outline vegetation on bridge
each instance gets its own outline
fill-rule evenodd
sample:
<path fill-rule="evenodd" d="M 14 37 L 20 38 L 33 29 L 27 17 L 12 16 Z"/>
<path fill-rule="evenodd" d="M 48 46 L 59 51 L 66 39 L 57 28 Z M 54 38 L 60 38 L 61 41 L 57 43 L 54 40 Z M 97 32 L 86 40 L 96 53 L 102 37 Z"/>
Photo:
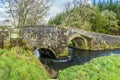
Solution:
<path fill-rule="evenodd" d="M 120 55 L 112 55 L 114 56 L 104 57 L 94 59 L 87 63 L 83 65 L 79 66 L 75 66 L 71 67 L 59 72 L 58 79 L 61 80 L 120 80 Z"/>
<path fill-rule="evenodd" d="M 112 0 L 105 1 L 105 0 L 97 2 L 98 1 L 94 0 L 93 4 L 92 6 L 86 5 L 81 5 L 81 3 L 74 2 L 74 3 L 66 4 L 67 5 L 66 10 L 65 12 L 59 14 L 55 17 L 54 18 L 49 20 L 48 23 L 50 25 L 55 25 L 66 26 L 71 27 L 78 28 L 86 30 L 108 34 L 120 35 L 120 2 L 117 0 L 116 1 Z M 74 5 L 74 7 L 72 7 L 69 6 L 72 4 L 72 6 Z M 82 0 L 78 0 L 80 1 Z"/>
<path fill-rule="evenodd" d="M 49 78 L 48 74 L 47 73 L 43 67 L 43 66 L 37 58 L 35 58 L 31 51 L 23 49 L 19 47 L 15 47 L 9 50 L 5 49 L 0 49 L 0 80 L 48 80 Z"/>

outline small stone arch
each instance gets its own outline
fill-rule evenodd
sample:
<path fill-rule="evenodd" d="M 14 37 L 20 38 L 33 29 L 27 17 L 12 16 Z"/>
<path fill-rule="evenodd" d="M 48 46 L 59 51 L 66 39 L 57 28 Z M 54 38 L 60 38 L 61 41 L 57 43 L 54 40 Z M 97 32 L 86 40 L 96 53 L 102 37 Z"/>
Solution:
<path fill-rule="evenodd" d="M 78 34 L 73 34 L 75 35 L 71 35 L 68 40 L 68 46 L 79 49 L 88 50 L 88 43 L 86 38 Z"/>
<path fill-rule="evenodd" d="M 41 55 L 41 56 L 45 56 L 53 58 L 56 58 L 56 54 L 54 50 L 52 48 L 46 47 L 48 48 L 44 47 L 40 47 L 39 49 L 38 47 L 38 50 Z"/>

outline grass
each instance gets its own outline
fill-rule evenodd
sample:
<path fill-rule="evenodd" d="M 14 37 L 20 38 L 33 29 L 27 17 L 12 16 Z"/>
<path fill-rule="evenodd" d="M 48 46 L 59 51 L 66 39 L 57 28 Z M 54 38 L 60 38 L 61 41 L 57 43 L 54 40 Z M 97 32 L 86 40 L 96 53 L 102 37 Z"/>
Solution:
<path fill-rule="evenodd" d="M 33 55 L 31 51 L 22 49 L 21 47 L 15 47 L 13 48 L 9 49 L 11 50 L 4 49 L 0 49 L 0 80 L 46 80 L 50 79 L 46 71 L 43 66 L 40 62 L 39 59 L 38 59 Z"/>
<path fill-rule="evenodd" d="M 120 55 L 114 55 L 112 56 L 106 57 L 102 57 L 94 59 L 87 63 L 83 65 L 79 66 L 73 66 L 68 68 L 64 70 L 59 72 L 58 76 L 58 80 L 120 80 Z"/>
<path fill-rule="evenodd" d="M 47 73 L 43 66 L 37 58 L 33 55 L 31 51 L 23 49 L 24 48 L 18 47 L 14 47 L 10 49 L 0 49 L 0 80 L 50 80 L 50 78 Z M 57 79 L 60 80 L 120 80 L 120 55 L 114 55 L 112 56 L 102 57 L 94 59 L 87 63 L 83 65 L 79 65 L 70 67 L 62 71 L 59 71 Z"/>

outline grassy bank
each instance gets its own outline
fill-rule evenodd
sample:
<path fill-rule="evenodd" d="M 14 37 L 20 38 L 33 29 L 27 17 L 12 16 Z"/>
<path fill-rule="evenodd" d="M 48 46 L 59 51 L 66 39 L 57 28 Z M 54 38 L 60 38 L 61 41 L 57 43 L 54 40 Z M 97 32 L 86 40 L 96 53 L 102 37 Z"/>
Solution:
<path fill-rule="evenodd" d="M 11 50 L 4 49 L 0 49 L 0 80 L 48 80 L 49 78 L 49 77 L 46 71 L 43 66 L 40 62 L 39 59 L 38 59 L 33 55 L 31 51 L 22 49 L 23 48 L 18 47 L 14 47 L 14 48 L 9 49 Z"/>
<path fill-rule="evenodd" d="M 59 80 L 120 80 L 120 55 L 115 55 L 107 57 L 102 57 L 94 59 L 87 63 L 83 65 L 79 66 L 75 66 L 71 67 L 59 72 L 58 77 Z"/>
<path fill-rule="evenodd" d="M 20 47 L 15 47 L 8 50 L 9 49 L 0 49 L 0 80 L 50 80 L 50 78 L 47 73 L 43 66 L 37 58 L 33 55 L 31 51 L 23 49 Z M 112 56 L 102 57 L 94 59 L 87 63 L 83 65 L 79 66 L 80 65 L 76 66 L 70 67 L 62 71 L 59 71 L 58 78 L 56 79 L 61 80 L 120 80 L 120 55 L 114 55 Z"/>

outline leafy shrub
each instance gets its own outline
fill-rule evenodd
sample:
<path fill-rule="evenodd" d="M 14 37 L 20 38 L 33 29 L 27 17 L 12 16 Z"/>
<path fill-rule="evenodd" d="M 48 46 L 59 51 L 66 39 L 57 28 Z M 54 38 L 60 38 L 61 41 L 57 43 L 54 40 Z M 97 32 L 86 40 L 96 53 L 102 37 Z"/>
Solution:
<path fill-rule="evenodd" d="M 79 66 L 75 66 L 71 67 L 59 72 L 58 77 L 59 80 L 120 80 L 120 54 L 119 56 L 117 55 L 113 55 L 115 56 L 103 57 L 94 59 L 87 63 L 83 65 Z"/>

